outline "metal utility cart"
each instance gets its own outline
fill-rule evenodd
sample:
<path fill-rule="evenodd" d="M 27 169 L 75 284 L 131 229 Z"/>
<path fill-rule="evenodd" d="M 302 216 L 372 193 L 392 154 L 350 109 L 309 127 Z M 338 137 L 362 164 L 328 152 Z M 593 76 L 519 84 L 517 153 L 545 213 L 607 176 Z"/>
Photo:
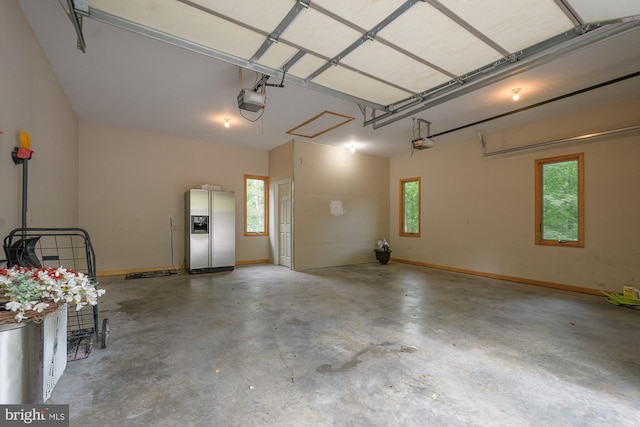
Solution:
<path fill-rule="evenodd" d="M 18 228 L 13 230 L 5 237 L 3 246 L 7 259 L 8 268 L 13 266 L 55 268 L 62 267 L 86 274 L 92 282 L 96 284 L 95 255 L 87 230 L 78 228 Z M 99 318 L 98 305 L 86 306 L 79 310 L 69 306 L 67 322 L 67 361 L 87 358 L 91 352 L 93 339 L 102 349 L 107 347 L 109 333 L 109 322 L 107 318 L 102 319 L 102 330 L 99 329 Z"/>

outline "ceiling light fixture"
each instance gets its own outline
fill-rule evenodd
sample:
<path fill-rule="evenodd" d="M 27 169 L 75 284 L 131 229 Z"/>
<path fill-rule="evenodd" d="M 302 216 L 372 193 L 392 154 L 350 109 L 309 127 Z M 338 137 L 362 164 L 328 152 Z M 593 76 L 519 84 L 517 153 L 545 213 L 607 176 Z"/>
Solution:
<path fill-rule="evenodd" d="M 224 118 L 224 122 L 225 122 L 224 124 L 225 128 L 229 128 L 230 126 L 230 119 L 228 118 Z"/>
<path fill-rule="evenodd" d="M 351 153 L 355 153 L 356 149 L 355 144 L 351 144 L 350 147 L 350 151 Z"/>
<path fill-rule="evenodd" d="M 513 101 L 517 101 L 520 99 L 520 95 L 519 93 L 521 90 L 521 88 L 515 88 L 511 90 L 512 96 Z"/>

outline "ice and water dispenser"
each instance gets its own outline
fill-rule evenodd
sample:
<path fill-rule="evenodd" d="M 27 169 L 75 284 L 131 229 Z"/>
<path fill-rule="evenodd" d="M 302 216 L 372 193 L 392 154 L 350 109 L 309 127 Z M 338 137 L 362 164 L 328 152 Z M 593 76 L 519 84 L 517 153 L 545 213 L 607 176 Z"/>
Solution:
<path fill-rule="evenodd" d="M 209 234 L 209 216 L 201 216 L 191 215 L 191 234 Z"/>

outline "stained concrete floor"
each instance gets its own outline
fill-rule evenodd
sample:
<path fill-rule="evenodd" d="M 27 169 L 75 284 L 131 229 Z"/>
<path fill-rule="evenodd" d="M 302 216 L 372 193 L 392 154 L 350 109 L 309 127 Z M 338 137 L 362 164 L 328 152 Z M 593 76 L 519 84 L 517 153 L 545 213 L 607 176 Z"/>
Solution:
<path fill-rule="evenodd" d="M 393 263 L 385 266 L 373 263 L 300 272 L 269 265 L 241 267 L 231 272 L 126 280 L 122 276 L 101 278 L 99 286 L 108 289 L 100 304 L 100 318 L 108 317 L 111 328 L 108 349 L 95 348 L 87 359 L 71 362 L 53 393 L 51 403 L 70 403 L 71 426 L 573 426 L 640 426 L 640 311 L 615 306 L 598 297 Z"/>

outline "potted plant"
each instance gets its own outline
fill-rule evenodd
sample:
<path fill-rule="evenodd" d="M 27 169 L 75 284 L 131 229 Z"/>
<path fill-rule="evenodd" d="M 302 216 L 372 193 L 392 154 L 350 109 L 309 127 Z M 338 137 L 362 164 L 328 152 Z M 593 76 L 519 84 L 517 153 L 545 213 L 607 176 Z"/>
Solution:
<path fill-rule="evenodd" d="M 388 242 L 384 239 L 377 241 L 378 248 L 374 250 L 376 258 L 381 264 L 386 265 L 389 261 L 391 252 L 390 247 Z"/>
<path fill-rule="evenodd" d="M 105 289 L 96 289 L 95 283 L 91 281 L 87 275 L 64 268 L 32 268 L 15 266 L 11 268 L 0 268 L 0 304 L 4 303 L 4 307 L 0 306 L 0 323 L 19 323 L 26 319 L 42 319 L 47 314 L 56 310 L 62 304 L 69 303 L 76 304 L 76 311 L 88 304 L 97 305 L 97 298 L 105 293 Z"/>

